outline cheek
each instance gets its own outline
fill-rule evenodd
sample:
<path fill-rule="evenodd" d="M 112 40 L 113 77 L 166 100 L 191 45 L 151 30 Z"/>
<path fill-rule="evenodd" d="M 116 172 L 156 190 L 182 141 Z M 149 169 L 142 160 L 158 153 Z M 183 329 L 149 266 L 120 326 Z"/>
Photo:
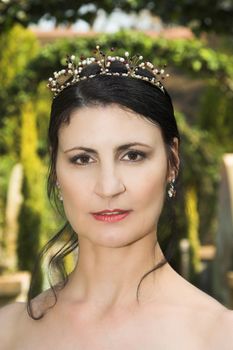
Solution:
<path fill-rule="evenodd" d="M 138 226 L 140 226 L 143 231 L 156 227 L 163 207 L 165 197 L 166 183 L 167 167 L 166 157 L 160 157 L 158 163 L 157 161 L 144 169 L 145 171 L 136 177 L 134 184 L 134 194 L 132 194 L 135 207 L 139 214 L 138 219 Z"/>
<path fill-rule="evenodd" d="M 163 203 L 166 185 L 166 166 L 158 169 L 149 168 L 147 172 L 142 178 L 137 178 L 137 186 L 135 185 L 137 189 L 137 195 L 140 207 L 144 207 L 145 209 L 149 207 L 160 208 Z"/>

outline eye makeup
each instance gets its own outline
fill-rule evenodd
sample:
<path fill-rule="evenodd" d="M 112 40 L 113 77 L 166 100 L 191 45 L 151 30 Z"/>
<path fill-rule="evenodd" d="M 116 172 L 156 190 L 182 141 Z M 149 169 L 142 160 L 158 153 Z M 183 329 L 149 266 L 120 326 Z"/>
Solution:
<path fill-rule="evenodd" d="M 128 155 L 129 159 L 125 161 L 133 162 L 139 162 L 147 158 L 147 154 L 145 152 L 137 150 L 132 150 L 134 149 L 130 150 L 123 156 L 123 158 Z M 69 159 L 69 160 L 72 164 L 79 165 L 84 166 L 82 165 L 87 165 L 92 163 L 94 162 L 88 162 L 87 160 L 91 158 L 89 154 L 84 152 L 82 153 L 74 156 Z M 86 162 L 82 162 L 80 163 L 76 162 L 79 160 L 86 160 Z M 132 159 L 133 158 L 135 159 Z"/>

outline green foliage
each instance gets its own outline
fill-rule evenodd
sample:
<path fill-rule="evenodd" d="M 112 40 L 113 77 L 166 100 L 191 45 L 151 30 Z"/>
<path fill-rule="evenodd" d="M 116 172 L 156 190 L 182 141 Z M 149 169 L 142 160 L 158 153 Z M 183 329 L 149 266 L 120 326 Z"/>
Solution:
<path fill-rule="evenodd" d="M 24 199 L 19 216 L 19 231 L 17 244 L 18 262 L 19 269 L 24 270 L 28 270 L 32 272 L 35 261 L 35 257 L 38 255 L 40 248 L 41 231 L 42 221 L 42 214 L 44 210 L 44 205 L 42 193 L 43 183 L 42 181 L 44 173 L 42 164 L 37 154 L 37 136 L 35 115 L 32 103 L 28 102 L 22 109 L 21 143 L 21 161 L 23 166 L 24 174 L 23 185 L 22 192 Z M 39 292 L 41 288 L 41 277 L 39 277 L 40 283 L 35 287 Z"/>
<path fill-rule="evenodd" d="M 50 0 L 42 3 L 34 0 L 9 0 L 0 2 L 0 31 L 8 30 L 14 23 L 19 23 L 25 26 L 32 22 L 37 23 L 41 17 L 45 16 L 48 19 L 54 19 L 57 23 L 70 24 L 81 18 L 92 23 L 99 8 L 104 9 L 108 14 L 116 8 L 120 8 L 126 12 L 139 11 L 144 9 L 148 9 L 157 16 L 161 16 L 162 20 L 169 24 L 174 23 L 184 25 L 188 25 L 198 33 L 202 31 L 208 31 L 220 34 L 226 33 L 228 35 L 232 34 L 232 27 L 233 5 L 232 0 L 225 1 L 219 0 L 207 0 L 199 2 L 197 1 L 184 0 L 178 1 L 174 0 L 164 1 L 138 0 L 119 0 L 115 1 L 103 0 L 99 1 L 93 0 L 90 3 L 86 1 L 78 1 L 73 0 L 67 1 L 60 0 L 54 1 Z M 93 4 L 86 12 L 80 10 L 82 5 Z"/>
<path fill-rule="evenodd" d="M 43 166 L 37 162 L 34 163 L 34 158 L 32 154 L 28 155 L 28 151 L 33 151 L 35 155 L 44 158 L 47 150 L 47 141 L 46 134 L 49 116 L 49 92 L 44 83 L 36 87 L 36 98 L 33 99 L 33 108 L 36 112 L 35 121 L 39 138 L 39 142 L 35 146 L 37 136 L 32 133 L 30 140 L 26 134 L 21 139 L 22 133 L 21 127 L 22 123 L 21 117 L 23 106 L 27 101 L 28 97 L 25 92 L 21 90 L 15 95 L 10 89 L 11 84 L 17 80 L 16 75 L 22 72 L 23 77 L 25 73 L 25 67 L 38 52 L 38 44 L 33 34 L 19 26 L 15 26 L 11 31 L 1 36 L 0 43 L 2 49 L 0 53 L 0 63 L 3 68 L 0 73 L 2 90 L 0 92 L 0 109 L 1 113 L 0 126 L 0 152 L 1 156 L 0 167 L 0 186 L 1 190 L 0 203 L 0 244 L 4 249 L 2 233 L 4 229 L 5 221 L 5 216 L 6 198 L 9 178 L 13 165 L 22 160 L 21 155 L 22 145 L 20 140 L 25 139 L 25 144 L 23 148 L 27 147 L 26 155 L 24 157 L 24 168 L 27 167 L 25 174 L 23 189 L 24 193 L 24 203 L 19 217 L 22 237 L 18 247 L 24 257 L 20 258 L 20 267 L 29 268 L 35 256 L 35 250 L 48 239 L 49 235 L 56 230 L 59 219 L 52 211 L 46 195 L 46 162 L 49 159 L 44 159 Z M 43 209 L 38 209 L 34 207 L 37 202 L 37 197 L 44 201 L 44 205 Z M 24 133 L 29 131 L 30 126 L 31 114 L 27 114 L 28 119 L 24 127 Z M 38 222 L 38 237 L 40 236 L 40 240 L 36 242 L 37 232 L 34 233 L 34 224 Z M 24 225 L 32 227 L 33 235 L 28 234 L 29 227 L 24 231 Z M 27 263 L 27 254 L 24 255 L 23 251 L 30 252 L 31 257 Z M 41 168 L 36 180 L 31 173 L 37 173 L 39 168 Z M 31 198 L 32 194 L 27 192 L 26 188 L 32 189 L 33 195 L 33 199 Z M 36 187 L 39 195 L 35 196 Z M 25 234 L 29 240 L 23 239 Z M 30 241 L 30 236 L 33 241 Z"/>
<path fill-rule="evenodd" d="M 232 152 L 233 146 L 233 120 L 232 116 L 233 104 L 233 96 L 231 95 L 227 96 L 227 92 L 222 90 L 217 82 L 213 82 L 213 83 L 206 87 L 205 91 L 203 95 L 201 107 L 197 122 L 200 128 L 207 130 L 214 136 L 219 145 L 224 146 L 225 152 Z"/>
<path fill-rule="evenodd" d="M 36 112 L 36 122 L 38 137 L 38 144 L 37 151 L 41 158 L 45 158 L 48 154 L 47 143 L 47 133 L 49 121 L 50 108 L 50 104 L 48 102 L 50 99 L 50 93 L 44 82 L 42 82 L 38 84 L 38 85 L 36 93 L 36 97 L 34 100 L 34 108 Z"/>
<path fill-rule="evenodd" d="M 151 4 L 153 4 L 152 10 L 156 15 L 160 16 L 166 23 L 170 24 L 171 22 L 174 24 L 189 25 L 196 33 L 205 32 L 214 32 L 219 35 L 226 33 L 228 36 L 232 35 L 233 31 L 232 26 L 233 4 L 232 0 L 225 2 L 221 0 L 206 0 L 198 1 L 182 0 L 178 1 L 174 0 L 164 1 L 151 2 L 149 1 L 143 2 L 145 6 Z"/>
<path fill-rule="evenodd" d="M 201 263 L 199 253 L 200 244 L 199 235 L 199 215 L 197 205 L 197 197 L 195 189 L 192 187 L 186 189 L 186 196 L 185 200 L 186 204 L 186 214 L 188 221 L 188 235 L 190 246 L 190 250 L 191 262 L 190 266 L 191 270 L 191 274 L 198 274 L 201 270 Z"/>
<path fill-rule="evenodd" d="M 0 250 L 5 248 L 5 240 L 3 236 L 3 229 L 5 225 L 5 212 L 7 196 L 8 183 L 10 176 L 12 168 L 16 162 L 16 160 L 13 155 L 12 157 L 6 156 L 1 156 L 0 167 L 0 190 L 1 188 L 0 195 Z M 1 264 L 1 255 L 0 257 L 0 266 Z"/>
<path fill-rule="evenodd" d="M 38 53 L 39 48 L 38 43 L 33 33 L 32 33 L 18 25 L 15 25 L 12 29 L 3 35 L 0 36 L 0 86 L 1 86 L 0 93 L 0 129 L 2 137 L 0 139 L 0 154 L 6 154 L 10 152 L 14 153 L 19 151 L 18 144 L 18 136 L 15 132 L 19 123 L 19 103 L 14 99 L 19 96 L 14 96 L 9 90 L 10 88 L 15 82 L 17 76 L 24 73 L 29 61 L 35 57 Z M 14 144 L 12 144 L 12 140 L 14 140 Z"/>
<path fill-rule="evenodd" d="M 176 68 L 181 68 L 183 72 L 190 74 L 194 78 L 207 78 L 211 80 L 219 80 L 221 78 L 223 86 L 228 86 L 229 89 L 232 90 L 231 86 L 233 77 L 233 64 L 229 60 L 229 56 L 216 51 L 208 47 L 200 40 L 195 38 L 190 40 L 182 39 L 173 40 L 160 37 L 154 38 L 149 37 L 142 33 L 137 35 L 133 32 L 121 31 L 111 36 L 107 35 L 104 38 L 103 42 L 108 48 L 111 44 L 120 47 L 127 47 L 129 51 L 142 53 L 145 57 L 149 57 L 155 64 L 163 64 L 165 63 Z M 120 51 L 123 52 L 124 49 Z"/>
<path fill-rule="evenodd" d="M 5 68 L 0 70 L 0 83 L 6 90 L 15 78 L 17 74 L 21 73 L 25 68 L 29 60 L 35 57 L 38 52 L 38 44 L 33 33 L 25 29 L 18 25 L 15 25 L 10 31 L 0 36 L 0 66 Z"/>
<path fill-rule="evenodd" d="M 38 47 L 36 40 L 32 34 L 19 26 L 15 26 L 11 31 L 4 35 L 0 35 L 0 66 L 5 68 L 0 70 L 0 83 L 2 88 L 0 90 L 0 130 L 1 134 L 0 143 L 1 167 L 0 172 L 0 182 L 1 192 L 0 203 L 1 211 L 0 226 L 2 231 L 4 224 L 4 217 L 6 201 L 6 196 L 9 176 L 13 165 L 18 161 L 20 150 L 20 142 L 19 113 L 19 106 L 13 102 L 14 98 L 9 92 L 9 88 L 16 77 L 16 75 L 23 71 L 28 63 L 28 59 L 35 57 Z"/>
<path fill-rule="evenodd" d="M 200 219 L 199 230 L 200 239 L 203 244 L 211 242 L 216 231 L 216 220 L 217 190 L 220 179 L 220 165 L 221 157 L 224 152 L 224 149 L 222 145 L 216 144 L 215 138 L 207 131 L 194 126 L 190 127 L 184 117 L 181 113 L 176 112 L 176 117 L 181 135 L 181 145 L 180 149 L 181 153 L 181 179 L 182 187 L 181 192 L 184 193 L 186 188 L 194 187 L 197 193 L 198 199 L 198 210 Z"/>
<path fill-rule="evenodd" d="M 20 104 L 16 101 L 17 99 L 9 90 L 16 78 L 16 76 L 24 71 L 30 59 L 34 58 L 38 51 L 38 43 L 35 37 L 32 33 L 18 25 L 15 25 L 11 30 L 6 33 L 0 35 L 0 83 L 1 87 L 0 92 L 0 155 L 1 159 L 0 164 L 0 186 L 1 190 L 0 203 L 0 232 L 3 232 L 5 221 L 5 214 L 7 190 L 11 171 L 13 166 L 19 161 L 20 149 Z M 0 233 L 0 239 L 2 242 L 2 236 Z M 7 241 L 3 243 L 7 245 Z"/>

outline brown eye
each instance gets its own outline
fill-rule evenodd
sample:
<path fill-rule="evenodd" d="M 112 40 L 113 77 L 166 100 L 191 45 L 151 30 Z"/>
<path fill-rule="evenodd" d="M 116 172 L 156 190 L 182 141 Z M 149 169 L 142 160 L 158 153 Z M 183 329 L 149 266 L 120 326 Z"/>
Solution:
<path fill-rule="evenodd" d="M 80 154 L 82 155 L 77 155 L 71 158 L 70 161 L 72 163 L 79 165 L 84 165 L 88 164 L 88 159 L 91 157 L 86 154 Z M 81 160 L 81 162 L 78 162 L 78 160 Z"/>
<path fill-rule="evenodd" d="M 130 151 L 124 156 L 129 155 L 131 156 L 129 156 L 130 160 L 134 161 L 138 161 L 142 160 L 146 158 L 146 154 L 144 152 L 134 151 Z M 138 159 L 138 156 L 142 157 Z"/>

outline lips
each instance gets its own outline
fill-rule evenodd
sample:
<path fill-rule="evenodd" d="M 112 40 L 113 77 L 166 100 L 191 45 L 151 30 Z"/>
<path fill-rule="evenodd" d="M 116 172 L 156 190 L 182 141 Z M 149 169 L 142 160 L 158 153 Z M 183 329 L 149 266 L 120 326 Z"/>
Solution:
<path fill-rule="evenodd" d="M 105 215 L 122 214 L 128 212 L 129 212 L 129 210 L 117 209 L 110 210 L 106 209 L 106 210 L 101 211 L 93 213 L 94 214 L 99 215 L 103 215 L 107 214 Z"/>
<path fill-rule="evenodd" d="M 107 223 L 115 223 L 122 220 L 130 215 L 130 211 L 126 211 L 115 214 L 113 213 L 115 212 L 108 213 L 96 214 L 92 214 L 95 219 L 99 221 L 101 221 Z"/>

